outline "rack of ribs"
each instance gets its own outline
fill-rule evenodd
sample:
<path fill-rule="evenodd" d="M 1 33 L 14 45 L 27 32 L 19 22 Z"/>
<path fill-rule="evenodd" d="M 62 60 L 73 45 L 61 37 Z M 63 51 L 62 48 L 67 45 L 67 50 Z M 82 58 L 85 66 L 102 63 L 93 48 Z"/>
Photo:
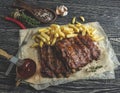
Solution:
<path fill-rule="evenodd" d="M 53 47 L 49 46 L 45 46 L 42 48 L 38 48 L 39 58 L 39 60 L 41 64 L 41 72 L 42 76 L 47 77 L 67 77 L 69 75 L 69 71 L 67 71 L 64 65 L 61 60 L 58 60 L 60 59 L 56 56 L 57 54 Z"/>
<path fill-rule="evenodd" d="M 100 55 L 100 51 L 98 47 L 94 43 L 92 39 L 87 35 L 83 36 L 79 34 L 77 37 L 70 38 L 66 38 L 60 41 L 56 42 L 57 43 L 53 46 L 46 46 L 48 45 L 41 47 L 43 48 L 38 47 L 38 51 L 39 59 L 41 66 L 41 73 L 43 77 L 48 77 L 52 78 L 55 77 L 67 77 L 73 73 L 79 70 L 86 65 L 94 60 L 98 60 L 98 59 Z"/>

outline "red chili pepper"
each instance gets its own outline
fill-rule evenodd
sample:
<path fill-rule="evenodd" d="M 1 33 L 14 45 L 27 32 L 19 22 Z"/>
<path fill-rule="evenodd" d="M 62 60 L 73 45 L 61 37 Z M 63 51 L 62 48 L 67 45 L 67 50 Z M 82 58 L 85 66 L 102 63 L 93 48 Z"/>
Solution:
<path fill-rule="evenodd" d="M 5 18 L 4 16 L 5 20 L 10 21 L 15 23 L 23 29 L 27 29 L 26 28 L 21 22 L 16 19 L 9 17 L 6 16 Z"/>

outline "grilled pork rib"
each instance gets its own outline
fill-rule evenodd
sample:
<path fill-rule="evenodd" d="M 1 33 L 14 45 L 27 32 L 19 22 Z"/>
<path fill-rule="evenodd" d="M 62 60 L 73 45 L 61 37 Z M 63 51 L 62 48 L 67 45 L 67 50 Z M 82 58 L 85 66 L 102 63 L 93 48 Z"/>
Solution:
<path fill-rule="evenodd" d="M 65 67 L 61 60 L 59 60 L 58 56 L 57 58 L 57 53 L 56 52 L 52 46 L 45 46 L 42 48 L 38 48 L 39 58 L 39 60 L 41 64 L 41 72 L 44 77 L 65 77 L 69 74 L 67 74 L 68 72 Z"/>
<path fill-rule="evenodd" d="M 76 37 L 70 38 L 66 38 L 60 41 L 56 42 L 57 43 L 53 46 L 43 46 L 43 48 L 38 47 L 39 58 L 41 66 L 41 73 L 43 77 L 67 77 L 74 72 L 78 71 L 79 70 L 83 67 L 87 65 L 89 63 L 93 61 L 91 60 L 98 60 L 98 59 L 100 55 L 100 51 L 96 45 L 95 45 L 93 41 L 88 35 L 82 36 L 83 35 L 79 35 Z"/>
<path fill-rule="evenodd" d="M 85 35 L 86 36 L 82 36 L 79 34 L 78 36 L 81 41 L 84 45 L 90 49 L 92 60 L 97 60 L 98 59 L 100 55 L 100 51 L 96 45 L 95 45 L 93 41 L 90 37 L 91 36 Z"/>
<path fill-rule="evenodd" d="M 48 55 L 47 50 L 47 48 L 45 47 L 41 48 L 38 48 L 39 58 L 39 59 L 41 66 L 41 71 L 40 69 L 42 76 L 47 77 L 55 77 L 55 75 L 53 71 L 49 69 L 51 68 L 48 67 L 48 60 L 47 62 L 48 58 L 47 60 L 46 55 Z"/>

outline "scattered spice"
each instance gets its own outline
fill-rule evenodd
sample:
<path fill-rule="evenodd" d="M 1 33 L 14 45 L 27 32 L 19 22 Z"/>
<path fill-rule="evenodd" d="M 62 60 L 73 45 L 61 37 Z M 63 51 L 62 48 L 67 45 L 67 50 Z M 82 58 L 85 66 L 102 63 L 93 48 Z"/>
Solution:
<path fill-rule="evenodd" d="M 68 8 L 66 6 L 62 5 L 61 6 L 57 6 L 56 9 L 56 13 L 57 15 L 66 16 L 68 13 Z"/>
<path fill-rule="evenodd" d="M 41 22 L 45 22 L 45 23 L 49 22 L 54 19 L 54 17 L 53 13 L 46 9 L 34 9 L 34 11 L 33 11 L 35 16 L 39 18 L 41 21 Z"/>

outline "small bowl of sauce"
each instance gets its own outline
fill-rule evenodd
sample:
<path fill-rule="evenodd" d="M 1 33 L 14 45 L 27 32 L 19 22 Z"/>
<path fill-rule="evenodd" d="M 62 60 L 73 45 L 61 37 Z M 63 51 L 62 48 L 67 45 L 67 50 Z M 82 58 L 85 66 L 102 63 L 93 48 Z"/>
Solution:
<path fill-rule="evenodd" d="M 27 59 L 23 59 L 22 62 L 23 62 L 22 65 L 18 66 L 17 65 L 17 70 L 18 78 L 23 79 L 27 79 L 31 77 L 35 74 L 36 70 L 36 64 L 32 59 L 26 58 Z"/>

